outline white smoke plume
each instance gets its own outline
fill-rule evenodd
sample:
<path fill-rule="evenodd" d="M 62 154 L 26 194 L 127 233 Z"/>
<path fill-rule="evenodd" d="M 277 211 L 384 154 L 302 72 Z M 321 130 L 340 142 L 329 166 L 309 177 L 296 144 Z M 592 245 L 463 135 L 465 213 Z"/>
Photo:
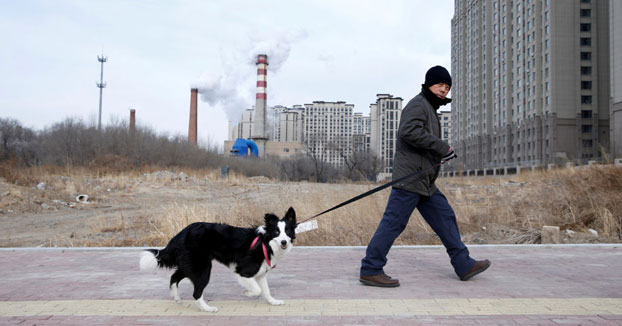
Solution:
<path fill-rule="evenodd" d="M 267 54 L 269 63 L 268 68 L 269 72 L 275 73 L 279 70 L 289 57 L 292 46 L 296 43 L 305 39 L 308 35 L 307 31 L 301 30 L 302 31 L 293 32 L 270 39 L 264 39 L 252 37 L 250 38 L 251 44 L 250 48 L 247 52 L 249 55 L 249 63 L 254 65 L 258 54 Z"/>
<path fill-rule="evenodd" d="M 255 78 L 255 69 L 246 63 L 245 56 L 242 56 L 239 51 L 230 51 L 226 53 L 221 48 L 220 59 L 220 63 L 211 67 L 210 71 L 203 73 L 199 80 L 190 86 L 196 88 L 201 96 L 201 100 L 208 103 L 211 108 L 219 107 L 226 113 L 228 120 L 235 124 L 240 120 L 243 111 L 250 108 L 254 104 Z"/>
<path fill-rule="evenodd" d="M 256 60 L 258 54 L 267 54 L 269 63 L 268 69 L 269 73 L 275 74 L 285 63 L 289 57 L 293 45 L 307 37 L 307 33 L 303 31 L 283 35 L 270 39 L 264 39 L 251 36 L 246 46 L 228 51 L 221 49 L 220 53 L 221 63 L 219 69 L 221 73 L 208 72 L 190 86 L 198 89 L 202 101 L 207 102 L 210 106 L 221 107 L 225 112 L 229 120 L 234 124 L 238 123 L 244 110 L 249 109 L 255 104 L 255 96 L 257 75 L 256 74 Z M 268 99 L 270 92 L 270 75 L 268 75 Z"/>

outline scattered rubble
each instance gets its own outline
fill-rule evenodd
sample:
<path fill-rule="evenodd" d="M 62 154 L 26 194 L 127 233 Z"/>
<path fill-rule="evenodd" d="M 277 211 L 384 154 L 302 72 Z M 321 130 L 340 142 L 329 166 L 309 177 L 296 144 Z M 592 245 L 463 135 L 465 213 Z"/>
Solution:
<path fill-rule="evenodd" d="M 159 171 L 151 173 L 147 173 L 143 174 L 143 177 L 149 178 L 153 178 L 170 180 L 174 180 L 187 181 L 189 178 L 189 176 L 183 172 L 177 173 L 173 171 L 169 171 L 163 170 L 165 171 Z"/>

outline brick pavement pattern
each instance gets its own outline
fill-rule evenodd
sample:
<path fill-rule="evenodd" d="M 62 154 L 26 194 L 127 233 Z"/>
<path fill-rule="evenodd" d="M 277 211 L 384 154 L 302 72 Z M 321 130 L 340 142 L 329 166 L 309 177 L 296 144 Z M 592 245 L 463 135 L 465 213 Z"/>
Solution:
<path fill-rule="evenodd" d="M 490 259 L 493 263 L 489 270 L 466 282 L 459 281 L 452 269 L 443 248 L 434 246 L 420 247 L 396 247 L 392 249 L 385 272 L 400 279 L 401 286 L 396 288 L 379 288 L 364 286 L 358 282 L 358 270 L 365 247 L 297 247 L 268 277 L 272 295 L 286 302 L 285 306 L 271 306 L 262 299 L 241 296 L 242 289 L 228 269 L 217 263 L 213 269 L 211 281 L 204 293 L 210 304 L 220 309 L 218 313 L 200 312 L 192 299 L 192 286 L 187 279 L 180 283 L 181 304 L 176 304 L 169 297 L 168 282 L 171 271 L 161 270 L 155 273 L 145 273 L 137 270 L 141 248 L 55 249 L 0 249 L 2 284 L 0 288 L 0 325 L 239 325 L 244 323 L 255 325 L 564 325 L 622 325 L 622 245 L 556 246 L 470 246 L 472 257 Z"/>

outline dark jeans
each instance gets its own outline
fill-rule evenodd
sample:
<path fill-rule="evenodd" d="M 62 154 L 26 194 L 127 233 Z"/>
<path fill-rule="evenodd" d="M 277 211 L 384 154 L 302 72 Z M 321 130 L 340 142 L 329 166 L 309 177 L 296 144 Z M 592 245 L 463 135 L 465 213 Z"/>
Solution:
<path fill-rule="evenodd" d="M 371 276 L 384 273 L 383 269 L 387 261 L 387 255 L 396 238 L 403 232 L 414 209 L 417 208 L 428 224 L 440 238 L 447 251 L 456 274 L 460 277 L 468 273 L 475 263 L 473 259 L 469 257 L 469 251 L 461 240 L 455 215 L 445 196 L 438 190 L 429 197 L 423 196 L 409 191 L 393 188 L 391 193 L 382 219 L 366 250 L 366 255 L 362 260 L 360 276 Z"/>

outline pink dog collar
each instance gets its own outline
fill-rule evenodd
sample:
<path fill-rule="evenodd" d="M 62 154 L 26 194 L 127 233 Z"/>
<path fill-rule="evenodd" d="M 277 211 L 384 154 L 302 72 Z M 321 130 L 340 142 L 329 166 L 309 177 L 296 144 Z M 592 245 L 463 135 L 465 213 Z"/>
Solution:
<path fill-rule="evenodd" d="M 262 246 L 264 257 L 269 267 L 274 268 L 276 268 L 276 265 L 273 266 L 271 263 L 269 258 L 268 255 L 267 249 L 264 243 L 262 241 Z M 250 248 L 252 250 L 260 239 L 258 235 L 253 241 Z"/>

